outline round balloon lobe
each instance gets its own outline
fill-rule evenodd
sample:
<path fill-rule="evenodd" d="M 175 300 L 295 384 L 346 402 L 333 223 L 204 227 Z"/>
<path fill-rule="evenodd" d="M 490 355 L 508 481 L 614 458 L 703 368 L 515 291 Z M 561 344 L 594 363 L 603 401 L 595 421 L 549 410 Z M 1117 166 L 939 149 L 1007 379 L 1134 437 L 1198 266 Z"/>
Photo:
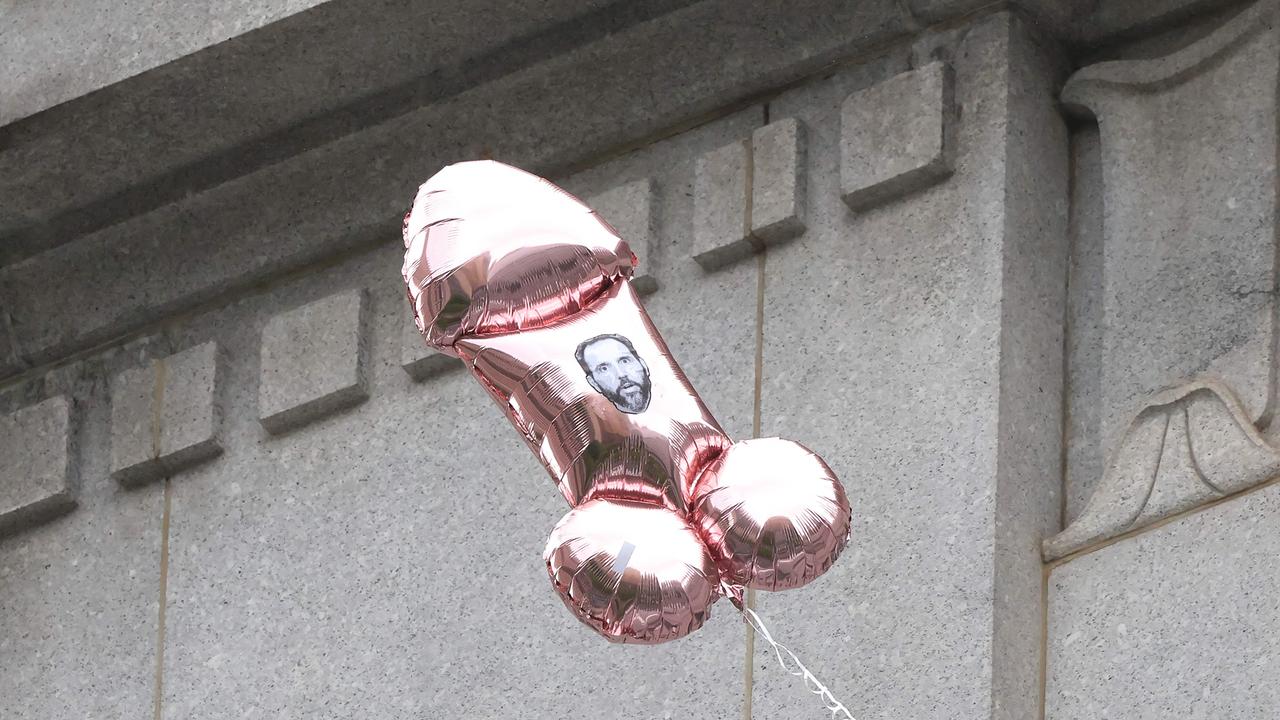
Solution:
<path fill-rule="evenodd" d="M 611 641 L 623 643 L 656 644 L 685 636 L 702 626 L 719 594 L 719 575 L 713 559 L 696 532 L 680 515 L 660 506 L 605 500 L 592 500 L 569 512 L 554 528 L 544 554 L 549 575 L 564 603 L 581 621 Z"/>
<path fill-rule="evenodd" d="M 771 591 L 802 587 L 830 568 L 847 543 L 850 526 L 850 508 L 841 483 L 822 459 L 799 443 L 775 438 L 738 441 L 711 464 L 696 483 L 691 504 L 691 514 L 726 580 L 746 587 Z"/>

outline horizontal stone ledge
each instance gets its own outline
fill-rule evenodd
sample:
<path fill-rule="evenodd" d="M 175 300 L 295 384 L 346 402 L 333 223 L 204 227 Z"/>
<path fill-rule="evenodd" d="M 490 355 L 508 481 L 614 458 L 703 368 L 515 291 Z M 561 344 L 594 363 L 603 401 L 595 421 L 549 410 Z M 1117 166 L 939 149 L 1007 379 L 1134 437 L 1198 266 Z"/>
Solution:
<path fill-rule="evenodd" d="M 0 266 L 235 177 L 392 118 L 689 5 L 696 0 L 667 0 L 635 4 L 547 0 L 526 6 L 497 0 L 441 0 L 427 4 L 395 0 L 262 0 L 221 19 L 216 4 L 195 20 L 184 6 L 164 5 L 139 9 L 120 2 L 89 11 L 75 4 L 34 3 L 14 10 L 5 20 L 17 28 L 0 47 L 0 62 L 16 87 L 0 111 L 0 164 L 17 170 L 0 177 Z M 109 35 L 114 26 L 135 34 L 137 26 L 169 30 L 145 34 L 138 43 L 67 42 L 77 37 Z"/>
<path fill-rule="evenodd" d="M 400 219 L 418 184 L 436 167 L 485 154 L 550 177 L 734 105 L 745 98 L 804 77 L 849 54 L 887 45 L 906 36 L 907 26 L 895 0 L 851 4 L 834 0 L 809 0 L 787 7 L 764 4 L 745 13 L 737 0 L 706 0 L 608 35 L 426 105 L 251 171 L 131 216 L 0 270 L 0 302 L 12 315 L 8 352 L 0 354 L 0 379 L 138 329 L 162 316 L 182 311 L 317 260 L 396 238 Z M 15 167 L 71 163 L 76 154 L 60 150 L 39 163 L 33 154 Z M 29 176 L 0 195 L 42 192 Z M 0 204 L 34 219 L 47 211 L 17 210 L 27 201 Z M 125 143 L 136 153 L 149 143 Z"/>
<path fill-rule="evenodd" d="M 315 0 L 303 3 L 266 0 L 219 22 L 194 23 L 180 7 L 149 8 L 145 24 L 126 3 L 92 14 L 73 4 L 32 3 L 10 12 L 11 41 L 0 48 L 0 65 L 10 68 L 11 96 L 0 114 L 0 165 L 19 169 L 0 178 L 0 265 L 7 264 L 301 153 L 561 55 L 599 55 L 597 45 L 656 26 L 674 37 L 655 40 L 633 57 L 632 67 L 607 79 L 617 85 L 628 77 L 669 73 L 668 58 L 652 57 L 658 47 L 677 59 L 689 36 L 713 50 L 723 36 L 724 52 L 685 54 L 687 66 L 657 79 L 669 89 L 689 82 L 692 67 L 704 69 L 702 80 L 738 80 L 749 74 L 774 84 L 808 51 L 826 59 L 833 37 L 847 36 L 847 49 L 871 48 L 895 33 L 1001 7 L 986 0 L 929 0 L 802 3 L 786 18 L 777 4 L 683 0 L 655 0 L 639 3 L 550 0 L 525 6 L 493 0 L 447 0 L 426 5 L 398 0 Z M 1039 27 L 1065 41 L 1086 47 L 1116 36 L 1147 32 L 1232 5 L 1232 0 L 1160 0 L 1142 3 L 1113 0 L 1085 8 L 1058 0 L 1014 0 L 1008 4 L 1032 16 Z M 166 28 L 135 44 L 68 41 L 141 25 Z M 803 36 L 791 30 L 800 24 L 813 25 Z"/>
<path fill-rule="evenodd" d="M 217 118 L 207 112 L 189 123 L 131 83 L 159 83 L 153 89 L 187 109 L 212 105 L 191 102 L 191 79 L 202 77 L 201 94 L 225 86 L 245 95 L 255 108 L 261 99 L 239 79 L 274 66 L 237 46 L 263 40 L 263 52 L 276 44 L 334 32 L 341 15 L 373 0 L 333 0 L 320 8 L 281 21 L 0 129 L 0 157 L 7 167 L 24 169 L 0 179 L 0 226 L 36 228 L 47 236 L 25 250 L 1 250 L 0 296 L 9 316 L 0 326 L 0 381 L 151 325 L 163 317 L 192 309 L 321 259 L 395 240 L 398 220 L 418 183 L 436 166 L 486 153 L 545 175 L 570 170 L 816 72 L 842 57 L 876 51 L 906 38 L 912 27 L 896 0 L 856 3 L 810 0 L 789 7 L 718 0 L 671 6 L 638 19 L 619 9 L 612 34 L 577 38 L 545 56 L 518 41 L 481 63 L 487 70 L 466 69 L 469 55 L 457 54 L 453 78 L 469 78 L 447 96 L 414 95 L 391 116 L 345 107 L 298 105 L 324 126 L 260 124 L 256 112 L 224 114 L 243 118 L 253 130 L 201 125 Z M 319 61 L 316 74 L 288 75 L 290 92 L 279 96 L 320 102 L 333 77 Z M 155 132 L 136 117 L 124 124 L 107 107 L 134 108 L 142 102 L 164 126 Z M 58 224 L 84 209 L 85 200 L 97 209 L 65 225 Z M 5 235 L 4 248 L 22 248 L 15 236 Z M 289 114 L 270 102 L 261 106 L 285 118 Z M 348 61 L 362 53 L 345 53 L 338 43 L 336 54 Z M 125 133 L 140 122 L 142 137 Z M 378 22 L 397 22 L 394 12 Z"/>

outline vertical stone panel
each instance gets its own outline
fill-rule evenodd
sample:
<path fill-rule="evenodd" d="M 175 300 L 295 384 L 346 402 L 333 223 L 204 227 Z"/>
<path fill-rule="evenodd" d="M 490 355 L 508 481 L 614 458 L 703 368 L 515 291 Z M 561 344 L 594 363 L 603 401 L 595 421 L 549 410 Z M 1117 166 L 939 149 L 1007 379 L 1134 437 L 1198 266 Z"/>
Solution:
<path fill-rule="evenodd" d="M 1073 419 L 1069 470 L 1071 526 L 1044 546 L 1055 558 L 1220 495 L 1184 481 L 1177 462 L 1157 462 L 1148 477 L 1136 477 L 1115 460 L 1130 456 L 1160 456 L 1163 439 L 1132 432 L 1137 420 L 1201 386 L 1215 387 L 1234 432 L 1249 436 L 1262 426 L 1274 444 L 1277 256 L 1276 113 L 1280 72 L 1280 31 L 1275 0 L 1267 0 L 1247 8 L 1194 43 L 1161 58 L 1100 63 L 1083 68 L 1068 81 L 1061 96 L 1068 109 L 1097 119 L 1099 136 L 1097 188 L 1077 195 L 1101 197 L 1101 240 L 1089 238 L 1095 227 L 1077 222 L 1077 235 L 1089 244 L 1078 254 L 1071 313 L 1083 341 L 1071 345 L 1072 376 L 1093 379 L 1070 389 L 1072 412 L 1082 411 L 1079 423 Z M 1191 453 L 1198 460 L 1215 454 L 1232 457 L 1199 417 L 1190 417 L 1189 432 L 1203 436 Z M 1238 454 L 1223 488 L 1266 479 L 1260 464 Z M 1273 452 L 1260 438 L 1249 439 L 1264 455 Z"/>
<path fill-rule="evenodd" d="M 218 435 L 221 422 L 221 407 L 216 398 L 217 348 L 216 343 L 208 342 L 164 359 L 164 387 L 161 406 L 160 459 L 168 473 L 178 472 L 188 466 L 215 456 L 222 451 Z"/>
<path fill-rule="evenodd" d="M 1038 711 L 1041 565 L 1036 541 L 1056 527 L 1062 354 L 1061 347 L 1066 236 L 1066 135 L 1056 108 L 1052 67 L 1016 18 L 1002 12 L 973 22 L 954 51 L 954 99 L 967 109 L 953 136 L 954 176 L 941 184 L 946 71 L 938 64 L 886 80 L 905 60 L 895 56 L 786 93 L 770 104 L 772 113 L 800 118 L 810 131 L 808 231 L 766 254 L 762 434 L 800 439 L 824 457 L 843 481 L 854 511 L 850 546 L 828 574 L 799 591 L 758 594 L 762 615 L 776 637 L 797 653 L 857 717 L 1033 719 Z M 813 697 L 776 667 L 758 639 L 753 701 L 755 717 L 796 717 L 816 709 Z M 910 198 L 852 214 L 842 199 L 853 189 L 856 206 L 908 190 L 899 177 L 913 173 L 920 180 Z"/>
<path fill-rule="evenodd" d="M 365 293 L 361 290 L 350 290 L 329 296 L 275 316 L 268 321 L 263 331 L 261 353 L 262 374 L 259 392 L 259 415 L 262 425 L 271 433 L 278 434 L 360 403 L 369 397 L 366 385 L 366 357 L 367 351 Z"/>
<path fill-rule="evenodd" d="M 795 118 L 787 118 L 758 129 L 752 134 L 752 177 L 751 234 L 765 244 L 781 242 L 792 238 L 805 230 L 805 200 L 806 138 L 804 125 Z"/>
<path fill-rule="evenodd" d="M 842 104 L 840 156 L 841 194 L 851 209 L 861 210 L 934 184 L 952 173 L 954 164 L 954 73 L 949 65 L 937 60 L 919 69 L 903 73 L 849 96 Z"/>
<path fill-rule="evenodd" d="M 20 532 L 0 538 L 0 717 L 15 720 L 43 720 L 47 718 L 152 718 L 156 671 L 157 620 L 163 492 L 160 483 L 128 490 L 110 478 L 110 415 L 107 390 L 99 375 L 77 384 L 74 417 L 78 483 L 75 511 L 44 524 L 27 524 Z M 41 404 L 44 421 L 20 417 L 15 436 L 0 418 L 0 446 L 29 432 L 23 453 L 48 445 L 52 451 L 43 457 L 53 477 L 61 478 L 68 454 L 64 429 L 71 400 L 59 397 Z M 19 456 L 8 447 L 0 447 L 0 468 Z M 6 488 L 11 476 L 0 470 L 0 488 Z"/>
<path fill-rule="evenodd" d="M 747 211 L 749 196 L 750 142 L 736 141 L 701 155 L 695 164 L 694 210 L 692 231 L 693 241 L 692 257 L 706 270 L 715 270 L 751 254 L 755 250 L 749 234 Z"/>
<path fill-rule="evenodd" d="M 1261 418 L 1270 405 L 1275 274 L 1277 65 L 1280 58 L 1280 32 L 1274 27 L 1274 3 L 1262 3 L 1205 38 L 1175 54 L 1153 60 L 1104 63 L 1080 70 L 1063 90 L 1063 101 L 1100 119 L 1104 214 L 1103 286 L 1105 334 L 1102 351 L 1104 448 L 1110 448 L 1146 396 L 1201 373 L 1217 376 L 1233 389 L 1253 418 Z"/>
<path fill-rule="evenodd" d="M 1001 249 L 999 376 L 995 502 L 991 718 L 995 720 L 1019 720 L 1036 717 L 1040 707 L 1043 606 L 1043 565 L 1037 542 L 1060 529 L 1061 518 L 1065 309 L 1068 275 L 1070 154 L 1068 132 L 1055 95 L 1068 68 L 1067 60 L 1042 44 L 1035 36 L 1035 29 L 1015 18 L 1007 29 L 1005 124 Z"/>
<path fill-rule="evenodd" d="M 162 476 L 163 470 L 159 463 L 154 427 L 158 372 L 154 362 L 141 367 L 124 370 L 111 379 L 111 476 L 125 485 L 136 485 L 155 480 Z"/>
<path fill-rule="evenodd" d="M 0 537 L 71 510 L 76 504 L 76 464 L 72 417 L 74 406 L 70 398 L 59 396 L 23 408 L 0 418 Z"/>
<path fill-rule="evenodd" d="M 1274 590 L 1280 583 L 1280 485 L 1272 485 L 1056 566 L 1049 576 L 1048 659 L 1046 720 L 1073 720 L 1105 717 L 1147 720 L 1174 718 L 1231 718 L 1235 720 L 1265 720 L 1280 715 L 1280 685 L 1275 684 L 1275 669 L 1280 662 L 1280 606 Z"/>
<path fill-rule="evenodd" d="M 1067 347 L 1067 463 L 1064 522 L 1069 522 L 1080 514 L 1092 489 L 1103 473 L 1104 462 L 1100 430 L 1102 344 L 1105 336 L 1103 280 L 1103 196 L 1100 135 L 1096 124 L 1087 124 L 1073 133 L 1072 142 L 1073 163 L 1071 203 L 1071 256 L 1069 280 Z"/>

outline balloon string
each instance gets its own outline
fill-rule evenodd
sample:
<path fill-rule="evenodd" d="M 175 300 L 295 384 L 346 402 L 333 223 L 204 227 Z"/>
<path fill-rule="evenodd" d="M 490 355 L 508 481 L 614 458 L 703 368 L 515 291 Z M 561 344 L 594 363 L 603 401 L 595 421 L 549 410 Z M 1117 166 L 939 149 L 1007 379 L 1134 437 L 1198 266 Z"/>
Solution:
<path fill-rule="evenodd" d="M 790 675 L 801 678 L 806 689 L 820 698 L 832 719 L 856 720 L 847 709 L 830 691 L 802 662 L 793 652 L 780 642 L 774 640 L 769 630 L 757 613 L 742 602 L 744 588 L 721 583 L 726 594 L 743 615 L 744 620 L 771 648 L 774 652 L 780 667 Z"/>

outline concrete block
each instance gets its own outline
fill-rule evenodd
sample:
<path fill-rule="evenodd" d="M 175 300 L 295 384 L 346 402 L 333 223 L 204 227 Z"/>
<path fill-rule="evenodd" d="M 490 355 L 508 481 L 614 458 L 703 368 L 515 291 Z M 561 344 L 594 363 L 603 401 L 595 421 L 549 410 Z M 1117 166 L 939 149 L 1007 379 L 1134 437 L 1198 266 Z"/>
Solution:
<path fill-rule="evenodd" d="M 217 345 L 209 342 L 169 356 L 155 360 L 142 367 L 122 371 L 112 379 L 112 443 L 111 460 L 112 476 L 123 484 L 134 485 L 152 481 L 212 458 L 222 452 L 220 439 L 221 409 L 216 399 Z"/>
<path fill-rule="evenodd" d="M 74 431 L 72 421 L 74 406 L 71 398 L 59 396 L 20 409 L 13 413 L 0 417 L 0 537 L 36 524 L 69 511 L 76 505 L 77 483 Z"/>
<path fill-rule="evenodd" d="M 1223 718 L 1258 720 L 1275 717 L 1280 705 L 1280 685 L 1274 682 L 1274 670 L 1280 658 L 1280 604 L 1273 589 L 1280 585 L 1280 486 L 1274 484 L 1076 558 L 1052 569 L 1049 580 L 1046 720 L 1077 720 L 1081 718 L 1123 718 L 1135 720 L 1163 720 L 1167 718 Z"/>
<path fill-rule="evenodd" d="M 271 434 L 278 434 L 362 402 L 368 398 L 367 381 L 367 303 L 363 290 L 350 290 L 334 294 L 271 318 L 263 330 L 261 352 L 261 379 L 259 391 L 259 416 L 262 424 Z"/>
<path fill-rule="evenodd" d="M 189 195 L 248 170 L 270 165 L 375 122 L 430 103 L 560 52 L 567 47 L 548 38 L 571 26 L 576 34 L 595 24 L 603 34 L 637 24 L 666 10 L 601 13 L 602 0 L 443 0 L 428 7 L 394 0 L 234 0 L 201 7 L 197 16 L 180 0 L 154 0 L 144 6 L 100 0 L 6 5 L 6 38 L 0 56 L 8 82 L 0 122 L 15 125 L 0 153 L 0 166 L 30 170 L 0 180 L 0 264 Z M 543 38 L 533 55 L 510 51 L 510 44 L 531 35 Z M 359 107 L 360 120 L 335 121 L 334 114 Z"/>
<path fill-rule="evenodd" d="M 850 208 L 859 211 L 934 184 L 952 173 L 954 162 L 954 78 L 950 66 L 941 62 L 933 62 L 921 68 L 898 75 L 874 86 L 854 93 L 843 102 L 841 114 L 841 195 Z"/>
<path fill-rule="evenodd" d="M 751 234 L 765 244 L 781 242 L 795 237 L 805 230 L 805 206 L 806 138 L 804 125 L 796 118 L 788 118 L 757 129 L 752 136 Z"/>
<path fill-rule="evenodd" d="M 657 291 L 658 285 L 653 261 L 659 237 L 658 218 L 655 206 L 654 184 L 650 178 L 627 183 L 593 196 L 585 202 L 626 240 L 638 259 L 638 265 L 632 282 L 638 293 L 643 295 Z"/>
<path fill-rule="evenodd" d="M 402 302 L 404 308 L 399 328 L 401 332 L 400 365 L 413 380 L 420 382 L 452 370 L 464 369 L 464 363 L 458 359 L 432 350 L 425 343 L 421 334 L 416 327 L 411 308 L 407 302 Z"/>
<path fill-rule="evenodd" d="M 1081 419 L 1069 453 L 1073 520 L 1083 509 L 1080 499 L 1100 491 L 1112 459 L 1122 452 L 1128 427 L 1165 389 L 1203 380 L 1221 384 L 1240 404 L 1248 423 L 1264 423 L 1272 409 L 1277 275 L 1274 262 L 1277 213 L 1276 143 L 1280 77 L 1280 29 L 1275 2 L 1255 3 L 1189 46 L 1161 57 L 1098 63 L 1075 72 L 1062 89 L 1063 106 L 1083 116 L 1100 118 L 1095 156 L 1076 166 L 1093 188 L 1081 188 L 1076 197 L 1091 204 L 1100 225 L 1077 223 L 1079 248 L 1073 274 L 1070 314 L 1079 330 L 1071 361 L 1081 370 L 1069 388 L 1072 415 Z"/>
<path fill-rule="evenodd" d="M 57 105 L 141 73 L 208 46 L 213 45 L 323 2 L 319 0 L 242 0 L 203 8 L 197 22 L 185 4 L 161 0 L 144 8 L 99 0 L 83 3 L 49 3 L 15 6 L 6 20 L 14 28 L 12 40 L 0 54 L 14 84 L 14 96 L 0 112 L 0 126 Z"/>
<path fill-rule="evenodd" d="M 695 177 L 692 257 L 707 271 L 715 270 L 751 254 L 755 247 L 751 237 L 747 212 L 750 189 L 750 141 L 735 141 L 702 155 L 696 162 Z"/>

